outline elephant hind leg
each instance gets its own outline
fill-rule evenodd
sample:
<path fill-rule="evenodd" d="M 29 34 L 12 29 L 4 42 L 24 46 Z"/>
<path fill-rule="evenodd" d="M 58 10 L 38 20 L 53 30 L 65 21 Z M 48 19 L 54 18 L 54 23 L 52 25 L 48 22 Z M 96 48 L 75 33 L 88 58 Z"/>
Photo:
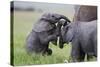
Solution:
<path fill-rule="evenodd" d="M 79 61 L 82 62 L 84 61 L 85 57 L 85 53 L 82 51 L 80 51 L 80 56 Z"/>
<path fill-rule="evenodd" d="M 74 61 L 72 62 L 83 62 L 85 58 L 85 53 L 82 51 L 80 51 L 79 55 L 76 55 L 78 56 L 73 59 Z"/>
<path fill-rule="evenodd" d="M 87 54 L 87 61 L 90 61 L 92 57 L 93 56 L 91 56 Z"/>
<path fill-rule="evenodd" d="M 85 58 L 85 54 L 81 47 L 79 45 L 78 47 L 75 51 L 75 49 L 72 49 L 72 61 L 75 62 L 83 62 Z"/>
<path fill-rule="evenodd" d="M 85 59 L 85 53 L 81 43 L 78 44 L 80 44 L 79 47 L 79 62 L 83 62 Z"/>

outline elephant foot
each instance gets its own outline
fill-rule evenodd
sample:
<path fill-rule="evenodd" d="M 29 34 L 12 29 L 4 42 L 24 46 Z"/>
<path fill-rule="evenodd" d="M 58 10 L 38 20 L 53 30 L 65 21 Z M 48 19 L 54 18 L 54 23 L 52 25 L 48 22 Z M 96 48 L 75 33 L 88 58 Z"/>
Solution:
<path fill-rule="evenodd" d="M 70 61 L 75 62 L 83 62 L 84 61 L 84 57 L 82 56 L 80 57 L 72 57 L 72 60 Z"/>
<path fill-rule="evenodd" d="M 52 55 L 52 50 L 49 48 L 47 51 L 47 55 Z"/>
<path fill-rule="evenodd" d="M 83 58 L 80 58 L 76 59 L 72 59 L 72 62 L 84 62 L 84 59 Z"/>
<path fill-rule="evenodd" d="M 89 55 L 87 55 L 87 61 L 91 61 L 92 58 L 93 60 L 93 56 Z"/>
<path fill-rule="evenodd" d="M 47 50 L 42 53 L 42 56 L 49 55 L 47 56 L 52 55 L 52 51 L 49 47 Z"/>

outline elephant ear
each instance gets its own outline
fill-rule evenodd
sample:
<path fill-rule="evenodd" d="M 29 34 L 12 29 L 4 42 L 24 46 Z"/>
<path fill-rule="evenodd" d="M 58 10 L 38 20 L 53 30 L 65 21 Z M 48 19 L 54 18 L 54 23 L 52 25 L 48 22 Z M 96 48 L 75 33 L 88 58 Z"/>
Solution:
<path fill-rule="evenodd" d="M 45 21 L 41 21 L 39 22 L 34 26 L 33 30 L 37 32 L 49 31 L 49 30 L 53 29 L 55 25 L 54 24 L 50 24 L 50 23 Z"/>

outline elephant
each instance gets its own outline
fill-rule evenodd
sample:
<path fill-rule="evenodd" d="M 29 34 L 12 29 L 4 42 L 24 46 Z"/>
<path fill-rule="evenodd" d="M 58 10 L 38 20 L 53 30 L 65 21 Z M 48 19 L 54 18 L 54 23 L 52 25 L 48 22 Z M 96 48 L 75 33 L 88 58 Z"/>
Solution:
<path fill-rule="evenodd" d="M 91 56 L 93 57 L 93 56 L 97 57 L 97 20 L 92 20 L 94 21 L 84 22 L 80 21 L 74 22 L 72 22 L 68 24 L 61 29 L 62 39 L 63 39 L 63 43 L 67 43 L 71 42 L 72 46 L 71 53 L 72 61 L 75 62 L 80 62 L 84 61 L 85 55 L 87 55 L 87 59 L 88 61 Z M 64 46 L 62 44 L 59 45 Z"/>
<path fill-rule="evenodd" d="M 73 17 L 73 22 L 78 21 L 84 21 L 82 22 L 87 21 L 88 21 L 88 22 L 93 20 L 97 20 L 97 6 L 93 6 L 85 5 L 75 5 L 74 10 L 75 10 L 74 19 Z"/>
<path fill-rule="evenodd" d="M 54 13 L 44 13 L 39 19 L 32 29 L 32 30 L 29 34 L 26 39 L 26 45 L 27 53 L 32 54 L 33 53 L 37 53 L 35 54 L 41 53 L 43 55 L 47 54 L 45 55 L 51 55 L 52 53 L 52 51 L 49 47 L 49 42 L 53 42 L 51 41 L 57 42 L 57 38 L 59 34 L 58 35 L 58 30 L 59 26 L 58 28 L 59 25 L 56 26 L 56 23 L 61 19 L 66 19 L 64 20 L 68 21 L 70 20 L 66 17 L 62 15 Z"/>
<path fill-rule="evenodd" d="M 80 22 L 78 21 L 87 22 L 94 20 L 97 20 L 97 6 L 93 6 L 85 5 L 75 5 L 74 10 L 75 10 L 74 19 L 73 17 L 73 22 Z M 62 39 L 62 36 L 60 34 L 59 41 L 59 47 L 62 48 L 63 48 L 63 45 L 64 43 Z M 58 21 L 61 22 L 62 22 L 62 21 Z M 65 21 L 63 21 L 63 22 L 64 22 Z M 61 28 L 61 27 L 60 26 L 60 28 Z"/>
<path fill-rule="evenodd" d="M 93 20 L 97 20 L 97 6 L 93 6 L 85 5 L 75 5 L 74 9 L 75 7 L 75 12 L 73 20 L 73 23 L 76 22 L 89 22 Z M 63 37 L 65 36 L 60 35 L 60 36 L 59 39 L 59 46 L 61 49 L 65 46 L 63 44 L 67 42 L 68 41 L 64 41 Z M 62 30 L 60 30 L 61 32 L 60 34 L 62 33 L 63 35 L 65 32 L 64 31 L 62 32 Z M 88 61 L 90 56 L 88 55 L 87 55 L 87 56 Z M 66 22 L 64 21 L 58 21 L 61 22 Z M 77 23 L 75 23 L 75 24 L 76 24 Z M 61 28 L 61 27 L 60 26 L 60 28 Z"/>

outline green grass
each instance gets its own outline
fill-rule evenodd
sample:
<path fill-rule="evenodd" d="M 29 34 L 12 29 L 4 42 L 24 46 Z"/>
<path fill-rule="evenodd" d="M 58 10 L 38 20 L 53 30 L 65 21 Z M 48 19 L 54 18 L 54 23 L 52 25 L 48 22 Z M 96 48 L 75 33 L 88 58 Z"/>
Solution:
<path fill-rule="evenodd" d="M 28 35 L 32 28 L 34 24 L 40 16 L 41 14 L 42 13 L 32 12 L 22 12 L 18 11 L 16 12 L 15 10 L 14 17 L 14 23 L 13 21 L 14 25 L 14 45 L 13 43 L 14 47 L 14 65 L 24 65 L 39 64 L 51 64 L 60 63 L 64 63 L 64 60 L 68 60 L 69 62 L 70 57 L 71 45 L 64 45 L 66 46 L 62 49 L 61 49 L 57 46 L 54 45 L 50 43 L 50 48 L 52 49 L 53 53 L 51 56 L 41 56 L 41 54 L 39 55 L 34 54 L 32 55 L 28 55 L 26 52 L 25 47 L 25 43 L 27 35 Z"/>

